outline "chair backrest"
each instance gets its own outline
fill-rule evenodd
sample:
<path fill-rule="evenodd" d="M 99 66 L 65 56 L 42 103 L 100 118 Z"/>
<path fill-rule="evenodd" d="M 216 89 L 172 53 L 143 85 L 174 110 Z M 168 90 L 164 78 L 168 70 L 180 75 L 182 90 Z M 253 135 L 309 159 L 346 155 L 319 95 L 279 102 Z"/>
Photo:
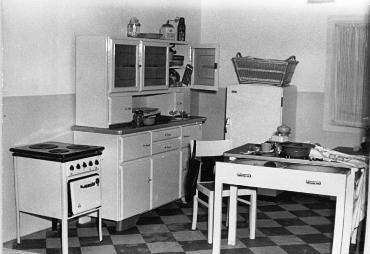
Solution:
<path fill-rule="evenodd" d="M 201 157 L 218 156 L 222 156 L 224 152 L 229 150 L 232 149 L 232 141 L 230 140 L 220 140 L 204 141 L 196 140 L 196 150 L 195 157 Z"/>

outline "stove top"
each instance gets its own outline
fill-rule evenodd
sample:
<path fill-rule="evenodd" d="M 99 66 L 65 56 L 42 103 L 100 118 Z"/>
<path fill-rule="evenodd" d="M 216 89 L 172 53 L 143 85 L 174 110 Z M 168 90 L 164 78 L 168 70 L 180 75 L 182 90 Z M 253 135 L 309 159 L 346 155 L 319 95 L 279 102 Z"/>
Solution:
<path fill-rule="evenodd" d="M 10 151 L 13 152 L 13 156 L 27 157 L 32 158 L 46 160 L 65 162 L 78 159 L 89 157 L 97 155 L 101 155 L 105 147 L 99 146 L 95 146 L 76 144 L 64 143 L 60 142 L 50 141 L 51 142 L 46 142 L 28 145 L 18 147 L 10 148 Z"/>

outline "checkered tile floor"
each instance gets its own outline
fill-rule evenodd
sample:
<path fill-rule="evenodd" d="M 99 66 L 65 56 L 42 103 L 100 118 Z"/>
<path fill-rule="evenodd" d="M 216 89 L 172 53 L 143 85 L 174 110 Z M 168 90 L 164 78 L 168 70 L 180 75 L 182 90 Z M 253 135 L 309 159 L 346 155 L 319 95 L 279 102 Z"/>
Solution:
<path fill-rule="evenodd" d="M 273 199 L 259 196 L 258 205 L 256 240 L 250 240 L 248 226 L 248 207 L 238 206 L 238 219 L 237 242 L 235 246 L 227 246 L 227 228 L 222 229 L 222 248 L 221 253 L 266 254 L 303 254 L 330 253 L 332 238 L 335 202 L 326 197 L 286 192 Z M 192 206 L 178 201 L 141 215 L 136 225 L 122 232 L 116 232 L 114 223 L 107 221 L 103 221 L 103 241 L 99 243 L 97 234 L 96 223 L 78 224 L 75 220 L 69 224 L 69 254 L 89 254 L 102 253 L 106 254 L 131 253 L 211 253 L 212 245 L 207 243 L 207 211 L 204 207 L 200 209 L 198 217 L 198 230 L 191 230 Z M 60 233 L 48 229 L 21 238 L 21 244 L 17 245 L 14 241 L 6 242 L 3 247 L 18 249 L 31 252 L 49 254 L 61 253 Z M 355 253 L 356 245 L 351 245 L 350 253 Z M 360 241 L 360 250 L 364 242 Z"/>

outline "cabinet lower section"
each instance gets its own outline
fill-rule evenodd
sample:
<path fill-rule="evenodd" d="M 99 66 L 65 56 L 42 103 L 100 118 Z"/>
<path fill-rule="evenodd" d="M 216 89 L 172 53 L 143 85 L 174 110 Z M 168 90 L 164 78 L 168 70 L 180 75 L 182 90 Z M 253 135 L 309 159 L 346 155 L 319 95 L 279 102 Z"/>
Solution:
<path fill-rule="evenodd" d="M 102 185 L 102 218 L 119 222 L 148 211 L 178 199 L 184 196 L 184 182 L 186 177 L 189 154 L 189 140 L 194 139 L 201 139 L 202 133 L 202 124 L 198 123 L 188 125 L 154 130 L 125 135 L 114 135 L 110 134 L 79 131 L 74 131 L 74 142 L 93 145 L 100 145 L 105 147 L 105 151 L 102 163 L 101 177 Z"/>
<path fill-rule="evenodd" d="M 152 196 L 151 201 L 151 209 L 158 207 L 167 203 L 171 200 L 175 200 L 180 197 L 178 195 L 179 191 L 179 172 L 180 152 L 177 150 L 166 153 L 156 155 L 152 157 L 152 185 L 151 192 Z"/>

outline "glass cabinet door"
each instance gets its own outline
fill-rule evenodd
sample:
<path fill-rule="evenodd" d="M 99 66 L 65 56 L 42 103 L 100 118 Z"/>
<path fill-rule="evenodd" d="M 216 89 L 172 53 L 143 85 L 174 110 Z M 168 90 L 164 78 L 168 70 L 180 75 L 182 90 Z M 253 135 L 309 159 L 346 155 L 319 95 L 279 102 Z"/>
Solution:
<path fill-rule="evenodd" d="M 145 90 L 166 89 L 168 86 L 168 60 L 167 62 L 168 54 L 168 46 L 162 45 L 153 45 L 147 44 L 143 46 L 144 50 L 143 60 L 142 83 L 142 89 Z"/>
<path fill-rule="evenodd" d="M 114 61 L 113 66 L 114 64 L 114 70 L 113 91 L 135 91 L 139 90 L 138 71 L 138 44 L 130 44 L 114 43 L 114 50 L 113 48 L 114 55 L 113 57 Z"/>
<path fill-rule="evenodd" d="M 219 46 L 214 44 L 209 44 L 207 45 L 203 45 L 192 47 L 192 57 L 194 69 L 193 72 L 193 79 L 191 87 L 193 89 L 210 90 L 214 90 L 212 91 L 218 90 L 218 70 L 219 50 Z"/>

